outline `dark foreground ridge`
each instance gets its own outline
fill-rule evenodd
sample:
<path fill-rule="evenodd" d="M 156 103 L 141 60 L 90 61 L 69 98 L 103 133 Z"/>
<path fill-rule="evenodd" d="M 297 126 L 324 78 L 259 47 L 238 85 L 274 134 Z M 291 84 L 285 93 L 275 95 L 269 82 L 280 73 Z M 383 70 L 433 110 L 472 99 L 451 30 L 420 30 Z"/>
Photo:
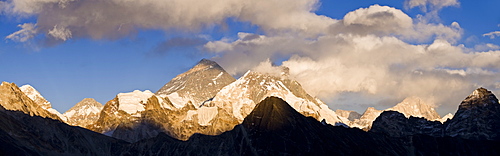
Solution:
<path fill-rule="evenodd" d="M 434 137 L 420 134 L 394 137 L 381 133 L 366 132 L 356 129 L 325 125 L 310 117 L 305 117 L 296 111 L 280 98 L 268 97 L 256 106 L 252 113 L 246 117 L 243 123 L 237 126 L 232 130 L 216 136 L 210 136 L 198 134 L 193 135 L 188 141 L 177 140 L 163 133 L 153 138 L 139 141 L 131 144 L 117 139 L 112 138 L 78 127 L 69 126 L 56 120 L 46 118 L 29 116 L 21 112 L 10 111 L 0 108 L 0 155 L 500 155 L 500 142 L 489 140 L 470 140 L 457 137 Z"/>

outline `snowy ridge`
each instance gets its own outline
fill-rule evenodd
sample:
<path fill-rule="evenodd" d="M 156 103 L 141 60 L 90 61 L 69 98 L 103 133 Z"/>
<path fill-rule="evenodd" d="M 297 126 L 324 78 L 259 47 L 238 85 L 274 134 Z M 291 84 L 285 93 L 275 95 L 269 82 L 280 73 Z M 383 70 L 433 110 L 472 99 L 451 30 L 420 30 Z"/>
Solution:
<path fill-rule="evenodd" d="M 342 117 L 337 116 L 335 112 L 329 109 L 327 105 L 312 97 L 305 92 L 296 81 L 285 78 L 249 71 L 240 78 L 231 84 L 223 88 L 215 97 L 212 102 L 219 107 L 229 110 L 240 122 L 251 112 L 257 103 L 270 96 L 280 97 L 288 103 L 299 112 L 307 116 L 312 116 L 320 121 L 325 119 L 327 123 L 334 124 L 338 122 L 347 122 L 348 120 Z M 301 94 L 303 95 L 297 95 L 294 93 Z"/>
<path fill-rule="evenodd" d="M 57 109 L 52 108 L 51 103 L 44 98 L 35 88 L 28 84 L 19 87 L 20 90 L 32 100 L 42 108 L 53 114 L 57 115 L 58 117 L 64 121 L 66 120 L 66 117 L 56 110 Z"/>

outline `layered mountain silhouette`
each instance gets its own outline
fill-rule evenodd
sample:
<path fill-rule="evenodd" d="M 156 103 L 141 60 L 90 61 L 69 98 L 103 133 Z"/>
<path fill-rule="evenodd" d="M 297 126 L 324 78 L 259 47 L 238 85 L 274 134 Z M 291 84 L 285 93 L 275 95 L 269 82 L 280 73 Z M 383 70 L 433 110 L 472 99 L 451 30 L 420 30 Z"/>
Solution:
<path fill-rule="evenodd" d="M 454 137 L 433 137 L 425 135 L 414 135 L 403 137 L 391 137 L 384 134 L 367 132 L 354 128 L 336 127 L 322 123 L 311 117 L 306 117 L 296 111 L 290 105 L 280 98 L 270 97 L 259 103 L 253 111 L 244 119 L 243 123 L 234 127 L 234 129 L 215 136 L 196 134 L 186 141 L 177 140 L 164 133 L 160 133 L 155 137 L 133 143 L 129 143 L 81 128 L 67 125 L 57 120 L 28 115 L 18 111 L 10 111 L 0 108 L 0 134 L 2 138 L 0 142 L 0 154 L 7 155 L 152 155 L 496 155 L 500 154 L 499 141 L 477 140 L 470 140 Z"/>
<path fill-rule="evenodd" d="M 353 111 L 332 110 L 320 100 L 308 94 L 297 81 L 289 78 L 286 69 L 282 69 L 281 75 L 275 75 L 249 71 L 237 80 L 232 77 L 215 62 L 203 59 L 191 69 L 174 78 L 155 93 L 148 90 L 120 93 L 103 105 L 90 98 L 84 99 L 63 114 L 58 113 L 44 97 L 30 85 L 19 87 L 13 83 L 2 82 L 0 89 L 0 155 L 499 155 L 500 106 L 496 97 L 489 91 L 483 88 L 477 89 L 460 104 L 455 116 L 449 115 L 441 118 L 432 107 L 416 97 L 410 97 L 393 107 L 382 111 L 371 107 L 361 115 Z"/>

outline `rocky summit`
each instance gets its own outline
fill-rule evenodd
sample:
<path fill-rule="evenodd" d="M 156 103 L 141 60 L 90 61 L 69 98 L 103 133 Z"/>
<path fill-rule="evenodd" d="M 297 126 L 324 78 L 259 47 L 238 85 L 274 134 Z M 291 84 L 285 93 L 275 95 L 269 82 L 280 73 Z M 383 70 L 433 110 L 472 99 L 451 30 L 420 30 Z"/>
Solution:
<path fill-rule="evenodd" d="M 197 107 L 203 105 L 203 103 L 213 98 L 222 88 L 237 80 L 230 75 L 219 65 L 215 62 L 207 59 L 202 59 L 192 68 L 184 73 L 180 74 L 174 78 L 157 91 L 156 94 L 163 97 L 169 97 L 173 102 L 177 108 L 183 107 L 188 101 L 197 106 Z"/>

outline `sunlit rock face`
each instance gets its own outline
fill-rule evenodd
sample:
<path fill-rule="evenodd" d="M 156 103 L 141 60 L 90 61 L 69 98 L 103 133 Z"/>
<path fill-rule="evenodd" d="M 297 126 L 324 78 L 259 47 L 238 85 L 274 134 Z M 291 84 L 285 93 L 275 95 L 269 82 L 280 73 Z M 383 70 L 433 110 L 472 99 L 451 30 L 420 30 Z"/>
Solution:
<path fill-rule="evenodd" d="M 14 110 L 23 112 L 32 116 L 36 115 L 37 116 L 45 117 L 50 118 L 57 120 L 61 120 L 58 115 L 50 112 L 44 108 L 50 107 L 50 102 L 47 106 L 47 103 L 42 103 L 42 105 L 34 101 L 28 96 L 14 83 L 2 82 L 0 86 L 0 105 L 4 107 L 5 109 L 10 110 Z"/>
<path fill-rule="evenodd" d="M 53 114 L 57 115 L 58 117 L 64 121 L 66 121 L 66 117 L 52 107 L 51 103 L 44 98 L 35 88 L 28 84 L 27 84 L 20 87 L 18 88 L 23 92 L 38 105 L 42 108 L 48 111 Z"/>

